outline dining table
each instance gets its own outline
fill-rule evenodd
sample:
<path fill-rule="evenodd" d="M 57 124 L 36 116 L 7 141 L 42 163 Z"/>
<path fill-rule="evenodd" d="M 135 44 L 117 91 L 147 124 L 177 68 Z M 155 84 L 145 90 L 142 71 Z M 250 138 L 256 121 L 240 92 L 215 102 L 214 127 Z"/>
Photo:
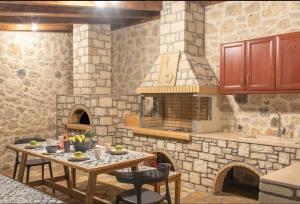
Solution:
<path fill-rule="evenodd" d="M 87 160 L 81 161 L 72 161 L 71 159 L 72 152 L 66 153 L 62 151 L 51 154 L 47 153 L 45 148 L 46 144 L 42 144 L 39 148 L 28 148 L 28 144 L 9 144 L 7 148 L 22 154 L 20 166 L 17 179 L 19 182 L 23 182 L 25 167 L 28 156 L 33 156 L 39 158 L 48 160 L 62 165 L 64 170 L 64 174 L 59 176 L 54 177 L 41 180 L 37 180 L 27 183 L 30 186 L 34 187 L 44 185 L 59 191 L 72 197 L 74 197 L 82 201 L 82 203 L 88 204 L 95 203 L 110 203 L 110 202 L 95 196 L 95 191 L 97 179 L 97 175 L 102 174 L 109 174 L 112 172 L 126 168 L 130 168 L 134 171 L 138 170 L 138 165 L 143 162 L 156 159 L 156 155 L 150 153 L 127 150 L 125 154 L 120 155 L 105 151 L 105 147 L 101 146 L 103 150 L 101 159 L 96 159 L 93 151 L 86 151 Z M 75 181 L 76 183 L 76 170 L 80 170 L 88 174 L 88 181 L 86 190 L 84 192 L 76 188 Z M 67 186 L 57 183 L 61 181 L 66 181 Z"/>

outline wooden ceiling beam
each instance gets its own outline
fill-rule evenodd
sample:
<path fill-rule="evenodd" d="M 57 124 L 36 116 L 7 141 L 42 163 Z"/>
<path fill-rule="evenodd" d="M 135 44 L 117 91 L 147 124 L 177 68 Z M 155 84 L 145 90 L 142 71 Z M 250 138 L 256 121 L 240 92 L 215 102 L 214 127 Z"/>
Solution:
<path fill-rule="evenodd" d="M 36 26 L 36 32 L 72 32 L 73 30 L 73 25 L 71 24 L 39 24 L 37 25 Z M 32 31 L 32 25 L 30 24 L 8 24 L 0 23 L 0 30 L 3 31 Z"/>
<path fill-rule="evenodd" d="M 69 7 L 92 7 L 107 8 L 111 8 L 129 10 L 133 10 L 154 11 L 160 11 L 162 7 L 162 1 L 0 1 L 0 4 L 9 4 L 20 5 L 41 6 L 48 6 Z"/>
<path fill-rule="evenodd" d="M 104 24 L 118 25 L 123 24 L 129 24 L 135 21 L 134 19 L 121 19 L 101 18 L 68 18 L 56 17 L 50 18 L 46 17 L 40 18 L 42 17 L 31 17 L 25 16 L 27 17 L 22 17 L 2 16 L 0 19 L 0 23 L 5 23 L 26 24 L 32 23 L 41 24 L 49 24 L 47 23 L 54 24 Z"/>
<path fill-rule="evenodd" d="M 38 17 L 57 18 L 101 18 L 120 19 L 140 19 L 151 18 L 153 14 L 146 13 L 142 13 L 138 15 L 131 13 L 123 13 L 119 12 L 119 13 L 116 12 L 107 14 L 99 13 L 50 13 L 30 12 L 26 12 L 6 11 L 0 11 L 0 16 L 3 17 L 7 16 L 8 17 Z"/>

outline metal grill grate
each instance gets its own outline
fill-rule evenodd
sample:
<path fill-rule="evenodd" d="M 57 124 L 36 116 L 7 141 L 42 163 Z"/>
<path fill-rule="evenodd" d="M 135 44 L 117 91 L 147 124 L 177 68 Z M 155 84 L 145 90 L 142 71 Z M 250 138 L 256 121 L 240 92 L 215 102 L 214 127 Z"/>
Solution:
<path fill-rule="evenodd" d="M 147 111 L 152 108 L 152 112 L 148 111 L 147 115 L 143 119 L 144 127 L 155 127 L 163 129 L 167 129 L 180 131 L 191 132 L 193 120 L 210 120 L 210 97 L 198 97 L 191 94 L 162 94 L 153 96 L 153 102 L 152 107 L 146 107 Z"/>

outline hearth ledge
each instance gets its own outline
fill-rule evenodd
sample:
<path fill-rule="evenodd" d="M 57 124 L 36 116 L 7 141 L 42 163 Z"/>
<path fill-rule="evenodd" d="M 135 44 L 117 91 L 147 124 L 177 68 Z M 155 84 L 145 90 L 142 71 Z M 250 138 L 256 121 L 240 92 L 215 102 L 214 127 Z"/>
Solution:
<path fill-rule="evenodd" d="M 125 127 L 128 129 L 132 129 L 133 133 L 138 134 L 149 136 L 162 138 L 166 138 L 178 140 L 187 141 L 191 141 L 191 133 L 180 132 L 174 131 L 170 131 L 154 129 L 150 128 L 134 127 Z"/>

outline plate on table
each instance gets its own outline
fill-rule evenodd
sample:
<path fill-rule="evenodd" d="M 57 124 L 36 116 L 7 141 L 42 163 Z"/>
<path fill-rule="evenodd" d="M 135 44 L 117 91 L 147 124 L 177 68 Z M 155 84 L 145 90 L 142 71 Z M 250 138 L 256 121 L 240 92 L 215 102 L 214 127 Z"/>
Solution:
<path fill-rule="evenodd" d="M 118 150 L 113 149 L 107 152 L 113 155 L 121 155 L 129 153 L 128 152 L 126 149 L 117 151 Z"/>
<path fill-rule="evenodd" d="M 33 145 L 27 144 L 25 147 L 25 149 L 32 149 L 43 148 L 43 145 L 37 144 L 38 145 Z"/>
<path fill-rule="evenodd" d="M 72 155 L 67 159 L 70 161 L 82 161 L 89 160 L 89 158 L 86 154 L 82 154 L 82 156 L 75 156 L 74 154 L 70 154 Z"/>
<path fill-rule="evenodd" d="M 44 152 L 41 154 L 48 155 L 53 155 L 60 154 L 64 152 L 63 150 L 59 150 L 55 153 L 52 153 Z"/>

